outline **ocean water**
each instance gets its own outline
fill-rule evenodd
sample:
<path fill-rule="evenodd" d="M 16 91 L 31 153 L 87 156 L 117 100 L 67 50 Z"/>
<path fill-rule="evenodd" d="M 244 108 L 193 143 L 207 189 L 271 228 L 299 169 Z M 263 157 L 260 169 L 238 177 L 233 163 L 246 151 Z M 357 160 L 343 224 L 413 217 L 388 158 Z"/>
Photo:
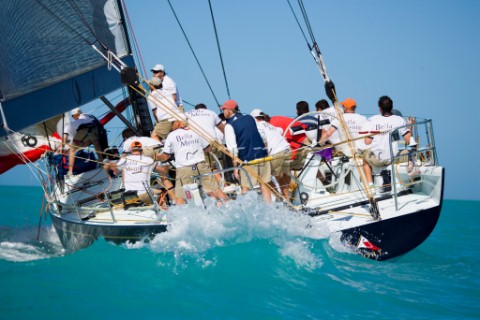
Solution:
<path fill-rule="evenodd" d="M 170 214 L 172 231 L 158 236 L 149 243 L 118 246 L 99 240 L 93 246 L 73 254 L 64 254 L 48 217 L 41 217 L 42 190 L 34 187 L 0 187 L 1 210 L 0 215 L 0 319 L 334 319 L 480 319 L 480 253 L 478 239 L 480 232 L 480 202 L 446 200 L 438 226 L 428 240 L 415 250 L 393 261 L 379 262 L 371 261 L 354 254 L 341 245 L 337 237 L 329 237 L 325 230 L 314 230 L 305 227 L 306 223 L 283 209 L 272 209 L 262 204 L 252 195 L 247 195 L 243 205 L 201 212 L 179 208 Z"/>

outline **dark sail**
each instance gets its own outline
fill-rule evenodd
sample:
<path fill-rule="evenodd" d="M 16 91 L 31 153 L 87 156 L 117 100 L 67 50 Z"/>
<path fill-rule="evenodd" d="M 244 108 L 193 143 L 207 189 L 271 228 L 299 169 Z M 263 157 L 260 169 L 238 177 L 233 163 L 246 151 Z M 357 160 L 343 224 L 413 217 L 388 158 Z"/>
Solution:
<path fill-rule="evenodd" d="M 129 66 L 134 66 L 122 19 L 120 4 L 113 0 L 84 0 L 66 1 L 39 0 L 35 1 L 8 1 L 2 4 L 0 14 L 0 101 L 6 121 L 0 120 L 1 124 L 13 130 L 17 131 L 76 107 L 85 104 L 122 86 L 118 72 L 114 70 L 108 70 L 107 63 L 103 57 L 91 47 L 94 45 L 106 54 L 106 49 L 111 50 Z M 0 130 L 0 137 L 7 134 L 6 130 Z"/>

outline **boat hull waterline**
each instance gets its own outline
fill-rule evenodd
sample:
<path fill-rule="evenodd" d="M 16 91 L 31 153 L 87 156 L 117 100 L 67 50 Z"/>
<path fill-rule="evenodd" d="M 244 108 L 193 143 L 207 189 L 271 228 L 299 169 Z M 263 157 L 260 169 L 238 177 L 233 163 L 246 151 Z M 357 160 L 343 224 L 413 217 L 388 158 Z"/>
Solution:
<path fill-rule="evenodd" d="M 74 252 L 88 247 L 94 243 L 98 238 L 103 238 L 108 241 L 117 244 L 121 244 L 129 242 L 133 243 L 137 241 L 142 241 L 147 239 L 151 239 L 158 234 L 167 231 L 167 224 L 161 222 L 155 223 L 132 225 L 118 225 L 112 224 L 107 226 L 105 225 L 95 224 L 82 221 L 77 222 L 64 219 L 62 217 L 50 212 L 50 216 L 54 227 L 59 237 L 61 243 L 67 252 Z"/>
<path fill-rule="evenodd" d="M 398 257 L 414 249 L 423 243 L 429 236 L 434 229 L 438 221 L 442 207 L 440 206 L 423 210 L 409 214 L 383 220 L 369 224 L 344 230 L 341 231 L 341 241 L 346 245 L 353 248 L 359 254 L 367 258 L 375 260 L 382 261 Z M 361 246 L 361 239 L 367 239 L 371 246 Z"/>
<path fill-rule="evenodd" d="M 341 234 L 341 240 L 344 245 L 366 258 L 381 261 L 398 257 L 416 248 L 426 240 L 434 229 L 440 216 L 441 204 L 434 207 L 403 215 L 393 217 L 337 231 Z M 83 221 L 73 221 L 65 219 L 58 215 L 50 212 L 52 221 L 63 247 L 69 252 L 74 252 L 86 248 L 94 243 L 99 237 L 115 244 L 134 243 L 138 241 L 147 241 L 156 235 L 168 231 L 168 224 L 163 222 L 133 225 L 101 225 L 97 223 L 92 223 L 87 220 Z M 364 238 L 371 246 L 365 246 L 360 243 Z M 327 225 L 329 220 L 324 221 Z"/>

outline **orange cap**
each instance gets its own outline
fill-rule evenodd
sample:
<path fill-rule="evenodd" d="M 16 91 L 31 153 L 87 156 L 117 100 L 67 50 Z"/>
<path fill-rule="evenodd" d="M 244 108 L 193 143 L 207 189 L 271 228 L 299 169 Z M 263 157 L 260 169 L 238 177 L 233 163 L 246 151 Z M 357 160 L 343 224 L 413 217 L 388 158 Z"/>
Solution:
<path fill-rule="evenodd" d="M 142 149 L 142 145 L 140 141 L 136 140 L 132 142 L 130 146 L 132 150 L 140 150 Z"/>
<path fill-rule="evenodd" d="M 345 99 L 345 100 L 341 102 L 341 105 L 345 107 L 346 108 L 351 108 L 356 106 L 356 103 L 354 99 L 352 98 L 349 98 Z"/>
<path fill-rule="evenodd" d="M 220 109 L 222 110 L 226 109 L 230 110 L 233 110 L 238 107 L 238 105 L 236 101 L 232 100 L 227 100 L 221 107 Z"/>

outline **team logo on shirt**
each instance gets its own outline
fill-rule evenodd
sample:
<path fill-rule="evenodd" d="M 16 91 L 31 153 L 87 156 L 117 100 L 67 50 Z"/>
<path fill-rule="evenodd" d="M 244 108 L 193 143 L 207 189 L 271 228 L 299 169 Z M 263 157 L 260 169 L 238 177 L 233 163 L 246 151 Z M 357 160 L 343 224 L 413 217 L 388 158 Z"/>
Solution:
<path fill-rule="evenodd" d="M 190 134 L 185 134 L 181 136 L 176 136 L 176 141 L 181 144 L 179 145 L 182 147 L 189 146 L 197 144 L 200 144 L 200 139 L 198 136 L 196 137 Z"/>
<path fill-rule="evenodd" d="M 196 151 L 192 152 L 187 152 L 186 154 L 186 158 L 188 161 L 191 157 L 192 159 L 198 151 L 197 149 Z"/>
<path fill-rule="evenodd" d="M 381 133 L 381 135 L 388 135 L 388 131 L 394 130 L 393 129 L 393 125 L 391 124 L 378 124 L 378 122 L 375 126 L 375 130 L 378 131 L 384 131 L 389 130 L 386 132 Z"/>

